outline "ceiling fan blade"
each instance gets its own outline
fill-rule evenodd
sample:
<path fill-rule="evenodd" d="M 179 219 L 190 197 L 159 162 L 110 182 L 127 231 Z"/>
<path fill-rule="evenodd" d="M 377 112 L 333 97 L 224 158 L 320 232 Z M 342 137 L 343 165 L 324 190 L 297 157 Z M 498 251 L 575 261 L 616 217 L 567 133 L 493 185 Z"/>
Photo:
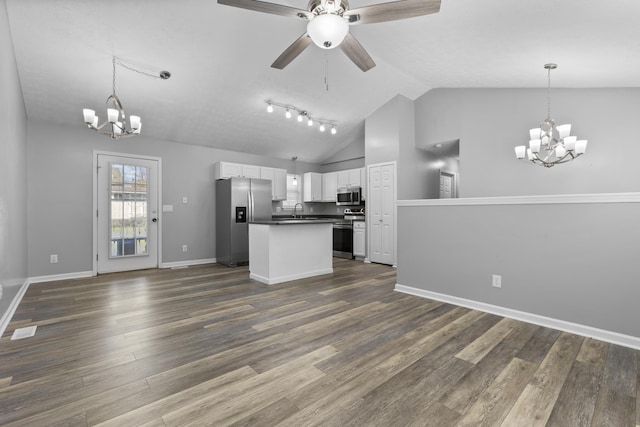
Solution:
<path fill-rule="evenodd" d="M 365 49 L 351 33 L 347 33 L 346 37 L 339 46 L 342 50 L 361 70 L 365 72 L 372 68 L 376 65 Z"/>
<path fill-rule="evenodd" d="M 372 5 L 346 11 L 343 15 L 348 18 L 350 24 L 364 24 L 384 22 L 431 14 L 439 12 L 440 8 L 441 0 L 401 0 L 391 2 Z"/>
<path fill-rule="evenodd" d="M 278 69 L 283 69 L 313 42 L 307 32 L 306 32 L 301 36 L 286 49 L 274 62 L 270 67 Z"/>
<path fill-rule="evenodd" d="M 246 9 L 261 12 L 279 15 L 288 17 L 299 18 L 308 20 L 312 19 L 313 14 L 306 10 L 294 8 L 282 5 L 254 0 L 218 0 L 218 4 L 221 4 Z"/>

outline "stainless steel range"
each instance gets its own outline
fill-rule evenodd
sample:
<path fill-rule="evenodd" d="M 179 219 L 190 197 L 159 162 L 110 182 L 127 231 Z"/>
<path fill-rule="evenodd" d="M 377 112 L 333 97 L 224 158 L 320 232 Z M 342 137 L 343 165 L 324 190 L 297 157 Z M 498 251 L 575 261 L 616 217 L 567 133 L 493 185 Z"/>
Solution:
<path fill-rule="evenodd" d="M 344 218 L 333 223 L 333 256 L 351 259 L 353 259 L 353 220 L 363 220 L 365 216 L 364 208 L 358 208 L 350 209 L 348 208 L 344 210 Z"/>

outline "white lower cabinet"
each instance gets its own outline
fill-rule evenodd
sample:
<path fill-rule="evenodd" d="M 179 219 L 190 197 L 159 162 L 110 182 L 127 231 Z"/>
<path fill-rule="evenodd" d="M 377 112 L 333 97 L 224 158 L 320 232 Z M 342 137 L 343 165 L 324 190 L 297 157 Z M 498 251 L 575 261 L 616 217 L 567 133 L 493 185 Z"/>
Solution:
<path fill-rule="evenodd" d="M 365 257 L 366 237 L 366 228 L 365 221 L 353 221 L 353 255 L 359 257 Z"/>

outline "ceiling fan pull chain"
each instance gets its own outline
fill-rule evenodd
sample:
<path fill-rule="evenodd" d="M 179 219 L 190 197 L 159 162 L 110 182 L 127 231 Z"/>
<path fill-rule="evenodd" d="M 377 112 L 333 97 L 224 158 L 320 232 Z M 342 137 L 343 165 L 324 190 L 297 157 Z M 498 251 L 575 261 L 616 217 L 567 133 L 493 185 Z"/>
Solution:
<path fill-rule="evenodd" d="M 324 77 L 325 88 L 327 92 L 329 91 L 328 72 L 328 53 L 329 52 L 325 51 L 325 79 Z"/>

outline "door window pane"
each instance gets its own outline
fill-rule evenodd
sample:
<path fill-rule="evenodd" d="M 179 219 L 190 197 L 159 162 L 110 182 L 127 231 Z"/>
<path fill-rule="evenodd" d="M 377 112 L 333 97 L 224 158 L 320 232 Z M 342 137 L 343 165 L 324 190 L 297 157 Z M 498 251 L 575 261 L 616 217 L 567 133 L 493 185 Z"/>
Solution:
<path fill-rule="evenodd" d="M 148 233 L 148 187 L 147 183 L 148 167 L 113 163 L 111 169 L 110 197 L 111 201 L 110 221 L 111 257 L 133 256 L 148 255 L 147 243 Z"/>

